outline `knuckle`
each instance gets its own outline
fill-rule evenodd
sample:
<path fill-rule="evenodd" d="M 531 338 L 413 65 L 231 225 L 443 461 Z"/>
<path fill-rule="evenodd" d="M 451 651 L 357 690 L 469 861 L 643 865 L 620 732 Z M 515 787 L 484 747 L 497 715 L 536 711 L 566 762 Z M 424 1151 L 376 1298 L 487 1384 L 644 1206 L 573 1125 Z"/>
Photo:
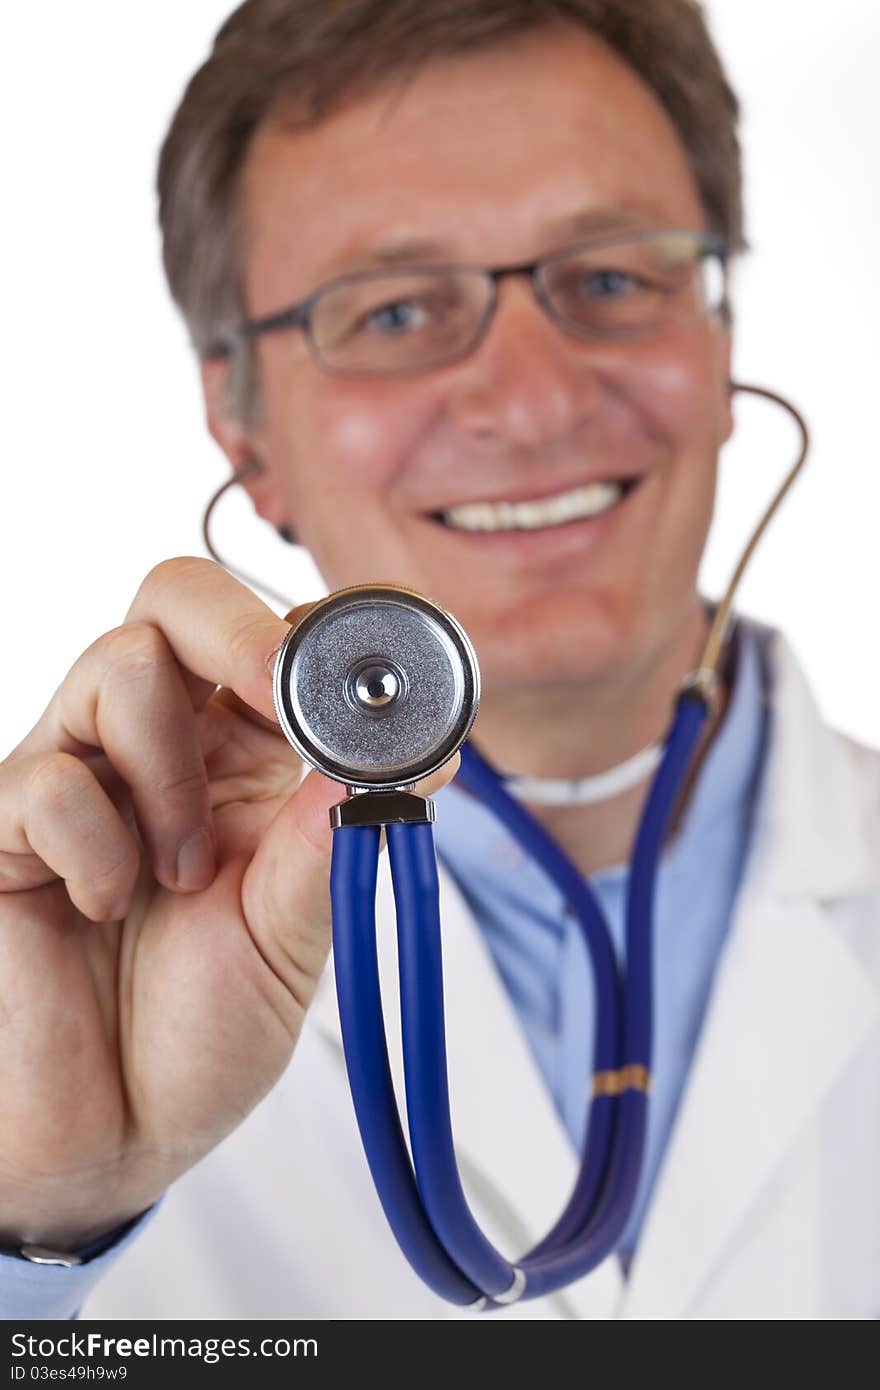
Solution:
<path fill-rule="evenodd" d="M 201 796 L 206 793 L 208 784 L 207 775 L 204 765 L 199 766 L 163 780 L 157 785 L 156 792 L 163 797 L 182 797 L 186 800 L 196 796 Z"/>
<path fill-rule="evenodd" d="M 90 920 L 99 921 L 109 921 L 118 911 L 120 902 L 125 901 L 133 891 L 140 869 L 140 855 L 133 843 L 123 848 L 108 864 L 98 866 L 89 875 L 88 883 L 79 885 L 78 891 L 70 887 L 70 895 Z"/>
<path fill-rule="evenodd" d="M 121 892 L 111 896 L 109 892 L 103 896 L 99 895 L 92 886 L 80 889 L 75 885 L 67 883 L 67 893 L 70 901 L 88 920 L 97 924 L 114 920 L 122 915 L 121 908 L 123 898 Z"/>
<path fill-rule="evenodd" d="M 159 629 L 152 624 L 144 622 L 132 622 L 114 630 L 106 636 L 104 651 L 107 671 L 116 683 L 125 684 L 151 678 L 158 672 L 174 663 L 174 658 L 168 643 Z"/>
<path fill-rule="evenodd" d="M 132 607 L 137 608 L 141 603 L 153 608 L 169 590 L 176 594 L 183 586 L 195 583 L 204 584 L 211 576 L 216 576 L 217 568 L 215 563 L 202 557 L 188 556 L 179 556 L 163 560 L 155 565 L 147 574 L 139 587 Z"/>
<path fill-rule="evenodd" d="M 232 662 L 245 668 L 253 668 L 261 677 L 270 667 L 280 641 L 277 629 L 277 624 L 261 616 L 255 616 L 240 621 L 229 635 L 227 647 Z"/>
<path fill-rule="evenodd" d="M 53 752 L 36 758 L 29 772 L 25 787 L 25 803 L 31 809 L 38 806 L 55 811 L 67 811 L 72 804 L 89 795 L 94 779 L 85 765 L 73 755 L 61 752 Z"/>

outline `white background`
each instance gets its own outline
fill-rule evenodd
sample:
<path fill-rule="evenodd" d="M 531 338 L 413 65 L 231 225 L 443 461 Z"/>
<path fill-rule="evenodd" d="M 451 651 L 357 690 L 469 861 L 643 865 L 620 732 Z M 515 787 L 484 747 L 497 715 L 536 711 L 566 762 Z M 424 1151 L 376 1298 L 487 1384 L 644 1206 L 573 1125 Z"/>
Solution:
<path fill-rule="evenodd" d="M 154 0 L 148 7 L 101 0 L 19 6 L 4 20 L 0 64 L 4 154 L 2 391 L 3 497 L 0 548 L 3 623 L 0 755 L 24 734 L 73 660 L 99 633 L 120 622 L 140 580 L 153 564 L 170 554 L 201 553 L 199 520 L 204 500 L 225 475 L 225 464 L 203 429 L 194 365 L 162 280 L 153 191 L 156 152 L 175 103 L 229 6 L 224 0 Z M 815 438 L 809 472 L 770 533 L 743 590 L 743 608 L 789 631 L 830 719 L 880 745 L 876 604 L 880 586 L 880 448 L 877 437 L 880 297 L 878 204 L 880 11 L 875 0 L 710 0 L 708 11 L 743 107 L 751 258 L 737 282 L 738 376 L 786 391 L 807 413 Z M 707 590 L 716 593 L 758 506 L 793 454 L 795 435 L 766 406 L 748 402 L 739 407 L 737 439 L 725 452 L 723 495 L 706 565 Z M 218 516 L 218 545 L 301 601 L 322 591 L 316 572 L 231 498 Z"/>

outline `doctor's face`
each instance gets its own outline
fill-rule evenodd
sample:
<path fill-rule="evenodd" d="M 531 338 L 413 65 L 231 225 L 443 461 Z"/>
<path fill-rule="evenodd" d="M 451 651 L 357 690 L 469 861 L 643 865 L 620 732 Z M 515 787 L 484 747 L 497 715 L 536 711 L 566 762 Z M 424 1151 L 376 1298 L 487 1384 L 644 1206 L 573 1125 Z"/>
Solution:
<path fill-rule="evenodd" d="M 713 503 L 717 451 L 729 432 L 727 337 L 717 319 L 703 318 L 637 339 L 598 341 L 579 338 L 547 319 L 526 276 L 502 279 L 494 319 L 480 344 L 462 360 L 404 375 L 348 379 L 321 371 L 297 329 L 268 334 L 257 341 L 263 414 L 251 444 L 267 469 L 256 494 L 262 514 L 293 527 L 330 587 L 389 580 L 412 586 L 449 608 L 468 630 L 480 658 L 487 690 L 548 686 L 634 672 L 698 620 L 696 577 Z M 245 296 L 249 317 L 274 313 L 339 276 L 380 267 L 451 263 L 497 267 L 531 261 L 597 234 L 663 229 L 706 230 L 703 209 L 678 136 L 655 97 L 607 47 L 579 30 L 544 30 L 483 52 L 434 61 L 408 81 L 391 84 L 306 131 L 266 125 L 255 138 L 241 186 L 246 237 Z M 441 515 L 465 504 L 551 498 L 591 483 L 626 484 L 603 493 L 609 509 L 580 520 L 533 512 L 527 530 L 459 530 Z"/>

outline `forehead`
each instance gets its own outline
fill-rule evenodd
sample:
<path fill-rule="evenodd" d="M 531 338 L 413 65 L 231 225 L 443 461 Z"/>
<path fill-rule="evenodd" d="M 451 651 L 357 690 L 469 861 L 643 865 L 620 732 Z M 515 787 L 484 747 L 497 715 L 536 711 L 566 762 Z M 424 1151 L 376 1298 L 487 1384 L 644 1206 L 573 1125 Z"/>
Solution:
<path fill-rule="evenodd" d="M 390 80 L 367 97 L 355 100 L 306 131 L 274 120 L 257 131 L 244 169 L 241 190 L 245 243 L 245 286 L 248 305 L 255 313 L 276 306 L 280 293 L 294 299 L 334 275 L 392 261 L 401 254 L 491 263 L 532 257 L 596 230 L 649 226 L 704 226 L 698 192 L 678 135 L 661 104 L 633 70 L 599 39 L 579 29 L 560 26 L 529 33 L 484 50 L 433 60 L 405 79 Z"/>

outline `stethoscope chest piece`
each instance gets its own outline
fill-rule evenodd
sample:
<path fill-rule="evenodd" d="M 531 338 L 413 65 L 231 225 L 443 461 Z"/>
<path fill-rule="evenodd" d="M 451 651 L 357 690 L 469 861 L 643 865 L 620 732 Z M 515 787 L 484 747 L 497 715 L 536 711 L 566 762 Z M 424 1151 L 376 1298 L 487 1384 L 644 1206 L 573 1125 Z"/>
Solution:
<path fill-rule="evenodd" d="M 289 631 L 276 660 L 274 688 L 276 710 L 282 731 L 303 759 L 328 777 L 346 784 L 350 792 L 405 789 L 433 772 L 455 754 L 473 724 L 479 704 L 480 680 L 476 656 L 465 631 L 449 613 L 419 594 L 400 585 L 358 585 L 336 591 L 313 606 Z"/>

